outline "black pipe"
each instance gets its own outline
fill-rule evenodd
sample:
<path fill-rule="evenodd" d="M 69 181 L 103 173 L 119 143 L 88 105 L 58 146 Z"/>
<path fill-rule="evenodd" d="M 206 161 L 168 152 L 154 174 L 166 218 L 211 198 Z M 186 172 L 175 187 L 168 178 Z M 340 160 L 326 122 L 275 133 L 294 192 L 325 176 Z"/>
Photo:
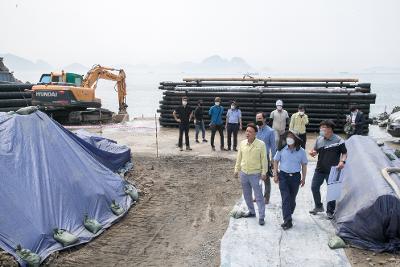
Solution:
<path fill-rule="evenodd" d="M 4 92 L 0 91 L 0 99 L 28 99 L 32 97 L 32 94 L 29 92 Z"/>
<path fill-rule="evenodd" d="M 33 84 L 0 84 L 0 92 L 11 92 L 24 91 L 26 89 L 30 90 L 31 89 L 32 89 Z"/>
<path fill-rule="evenodd" d="M 13 107 L 20 106 L 22 107 L 31 105 L 31 99 L 0 99 L 0 108 Z"/>

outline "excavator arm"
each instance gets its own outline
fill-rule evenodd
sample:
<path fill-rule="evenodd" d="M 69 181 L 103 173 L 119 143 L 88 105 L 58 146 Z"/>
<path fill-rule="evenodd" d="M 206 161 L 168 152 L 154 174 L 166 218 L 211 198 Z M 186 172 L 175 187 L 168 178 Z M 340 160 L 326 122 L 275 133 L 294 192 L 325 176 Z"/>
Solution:
<path fill-rule="evenodd" d="M 127 95 L 126 88 L 126 75 L 123 69 L 117 69 L 106 67 L 99 65 L 95 65 L 88 72 L 83 79 L 82 86 L 88 88 L 96 89 L 98 80 L 101 79 L 109 80 L 117 82 L 116 86 L 117 88 L 119 108 L 119 114 L 127 114 L 126 93 Z M 113 72 L 119 72 L 117 74 Z"/>

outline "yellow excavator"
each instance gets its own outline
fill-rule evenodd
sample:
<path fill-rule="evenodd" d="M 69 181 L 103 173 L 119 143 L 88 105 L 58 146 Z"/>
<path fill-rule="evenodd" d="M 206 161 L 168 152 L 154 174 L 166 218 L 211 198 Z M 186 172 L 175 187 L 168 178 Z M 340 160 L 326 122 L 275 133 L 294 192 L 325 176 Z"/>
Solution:
<path fill-rule="evenodd" d="M 126 97 L 127 93 L 126 86 L 126 76 L 124 70 L 95 65 L 87 73 L 84 77 L 78 74 L 66 72 L 57 73 L 53 72 L 49 74 L 42 74 L 39 83 L 32 87 L 32 105 L 38 106 L 42 110 L 58 121 L 65 124 L 109 122 L 120 122 L 130 120 L 127 111 Z M 95 93 L 97 85 L 99 79 L 116 81 L 116 89 L 118 96 L 119 110 L 118 115 L 106 109 L 101 108 L 101 100 L 95 97 Z"/>

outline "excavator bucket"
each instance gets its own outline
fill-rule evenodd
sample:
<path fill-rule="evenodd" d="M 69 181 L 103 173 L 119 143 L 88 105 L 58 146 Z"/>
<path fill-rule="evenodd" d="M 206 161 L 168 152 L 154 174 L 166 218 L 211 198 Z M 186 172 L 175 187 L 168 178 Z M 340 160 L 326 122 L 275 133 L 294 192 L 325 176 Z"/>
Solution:
<path fill-rule="evenodd" d="M 112 119 L 114 123 L 118 123 L 125 122 L 129 121 L 129 114 L 127 113 L 117 113 L 119 114 L 114 114 Z"/>

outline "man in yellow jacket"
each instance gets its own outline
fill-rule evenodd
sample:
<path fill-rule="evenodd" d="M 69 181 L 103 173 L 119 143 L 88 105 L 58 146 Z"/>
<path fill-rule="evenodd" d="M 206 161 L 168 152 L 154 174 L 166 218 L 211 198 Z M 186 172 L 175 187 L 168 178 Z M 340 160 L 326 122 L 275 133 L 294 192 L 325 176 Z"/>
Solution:
<path fill-rule="evenodd" d="M 246 140 L 244 140 L 240 143 L 235 166 L 235 177 L 241 176 L 240 177 L 244 198 L 249 211 L 244 217 L 256 217 L 252 194 L 252 189 L 254 192 L 259 212 L 259 225 L 265 225 L 265 204 L 262 189 L 259 183 L 260 179 L 265 180 L 266 178 L 267 167 L 266 148 L 264 142 L 256 138 L 256 134 L 258 130 L 255 124 L 251 123 L 247 125 L 246 132 Z"/>
<path fill-rule="evenodd" d="M 289 126 L 289 130 L 296 134 L 302 141 L 301 147 L 305 150 L 306 142 L 306 126 L 308 125 L 309 121 L 308 117 L 305 113 L 305 109 L 303 105 L 299 105 L 298 110 L 298 112 L 293 114 L 291 118 Z"/>

